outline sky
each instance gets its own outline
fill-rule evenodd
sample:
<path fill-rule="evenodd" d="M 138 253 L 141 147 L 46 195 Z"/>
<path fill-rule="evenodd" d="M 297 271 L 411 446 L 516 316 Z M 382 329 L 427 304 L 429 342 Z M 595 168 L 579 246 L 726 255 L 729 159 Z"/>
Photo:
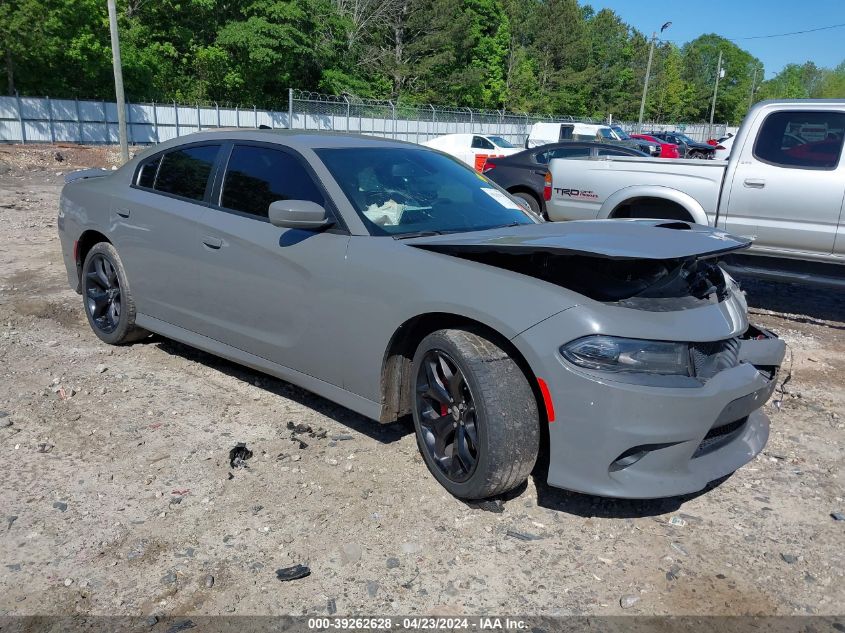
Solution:
<path fill-rule="evenodd" d="M 739 39 L 805 30 L 845 23 L 845 0 L 579 0 L 583 4 L 589 4 L 596 10 L 604 8 L 613 9 L 628 24 L 649 35 L 668 21 L 673 21 L 671 26 L 660 37 L 680 45 L 703 34 L 714 33 L 730 39 L 763 62 L 767 80 L 778 73 L 786 64 L 812 61 L 818 66 L 833 67 L 845 60 L 845 26 L 806 34 L 760 39 Z"/>

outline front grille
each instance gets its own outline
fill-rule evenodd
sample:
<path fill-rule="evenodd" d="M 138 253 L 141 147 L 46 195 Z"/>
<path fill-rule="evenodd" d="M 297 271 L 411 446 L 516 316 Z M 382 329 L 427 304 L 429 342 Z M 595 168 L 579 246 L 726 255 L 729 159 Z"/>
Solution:
<path fill-rule="evenodd" d="M 701 456 L 713 451 L 732 440 L 735 436 L 739 434 L 746 423 L 748 418 L 744 417 L 733 422 L 711 429 L 699 445 L 692 456 L 693 459 Z"/>
<path fill-rule="evenodd" d="M 726 339 L 728 340 L 700 343 L 692 343 L 689 348 L 696 377 L 707 379 L 711 378 L 721 371 L 737 366 L 738 362 L 738 356 L 741 344 L 738 338 Z"/>

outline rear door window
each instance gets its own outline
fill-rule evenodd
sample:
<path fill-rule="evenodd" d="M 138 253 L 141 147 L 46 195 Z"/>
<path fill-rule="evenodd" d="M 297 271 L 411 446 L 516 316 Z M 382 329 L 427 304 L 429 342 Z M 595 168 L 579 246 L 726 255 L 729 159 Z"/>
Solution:
<path fill-rule="evenodd" d="M 278 200 L 307 200 L 323 205 L 324 199 L 318 188 L 305 168 L 295 156 L 284 151 L 261 146 L 235 145 L 229 159 L 222 187 L 220 205 L 225 208 L 264 218 L 268 217 L 268 210 L 271 203 Z"/>
<path fill-rule="evenodd" d="M 833 169 L 837 166 L 842 150 L 845 133 L 845 113 L 820 111 L 784 111 L 769 114 L 763 122 L 755 142 L 753 153 L 758 160 L 778 166 L 811 169 Z"/>
<path fill-rule="evenodd" d="M 203 200 L 211 173 L 220 148 L 220 144 L 212 144 L 177 149 L 163 154 L 153 188 L 157 191 L 194 200 Z M 146 177 L 143 172 L 140 177 Z"/>

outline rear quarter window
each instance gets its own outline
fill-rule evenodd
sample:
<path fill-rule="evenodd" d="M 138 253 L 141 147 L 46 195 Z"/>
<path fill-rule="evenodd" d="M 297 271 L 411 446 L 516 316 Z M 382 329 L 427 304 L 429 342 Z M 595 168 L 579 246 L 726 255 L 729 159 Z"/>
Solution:
<path fill-rule="evenodd" d="M 146 188 L 153 188 L 157 170 L 161 160 L 161 156 L 159 156 L 145 163 L 140 167 L 136 182 L 138 186 Z"/>
<path fill-rule="evenodd" d="M 537 162 L 543 164 L 548 164 L 552 159 L 557 158 L 572 159 L 589 157 L 591 153 L 591 149 L 588 147 L 577 147 L 573 148 L 559 148 L 538 153 L 536 156 Z"/>
<path fill-rule="evenodd" d="M 160 192 L 195 200 L 203 200 L 210 176 L 221 145 L 202 145 L 173 150 L 163 155 L 154 184 L 154 189 Z"/>

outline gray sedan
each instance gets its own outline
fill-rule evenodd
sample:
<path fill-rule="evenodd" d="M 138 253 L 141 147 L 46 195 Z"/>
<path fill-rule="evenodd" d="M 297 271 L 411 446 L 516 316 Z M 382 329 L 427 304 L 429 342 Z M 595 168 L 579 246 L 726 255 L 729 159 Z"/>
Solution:
<path fill-rule="evenodd" d="M 365 137 L 259 131 L 208 131 L 156 145 L 114 172 L 89 171 L 70 175 L 62 194 L 58 225 L 69 282 L 80 293 L 92 332 L 109 345 L 141 341 L 152 331 L 291 382 L 383 423 L 412 415 L 420 450 L 430 471 L 449 492 L 464 499 L 499 495 L 523 483 L 533 470 L 553 486 L 606 496 L 644 498 L 694 492 L 751 460 L 766 443 L 770 424 L 760 409 L 773 390 L 785 347 L 774 335 L 748 324 L 745 301 L 735 282 L 715 264 L 715 257 L 748 246 L 747 241 L 706 227 L 658 220 L 545 223 L 489 180 L 442 153 L 410 144 Z"/>

